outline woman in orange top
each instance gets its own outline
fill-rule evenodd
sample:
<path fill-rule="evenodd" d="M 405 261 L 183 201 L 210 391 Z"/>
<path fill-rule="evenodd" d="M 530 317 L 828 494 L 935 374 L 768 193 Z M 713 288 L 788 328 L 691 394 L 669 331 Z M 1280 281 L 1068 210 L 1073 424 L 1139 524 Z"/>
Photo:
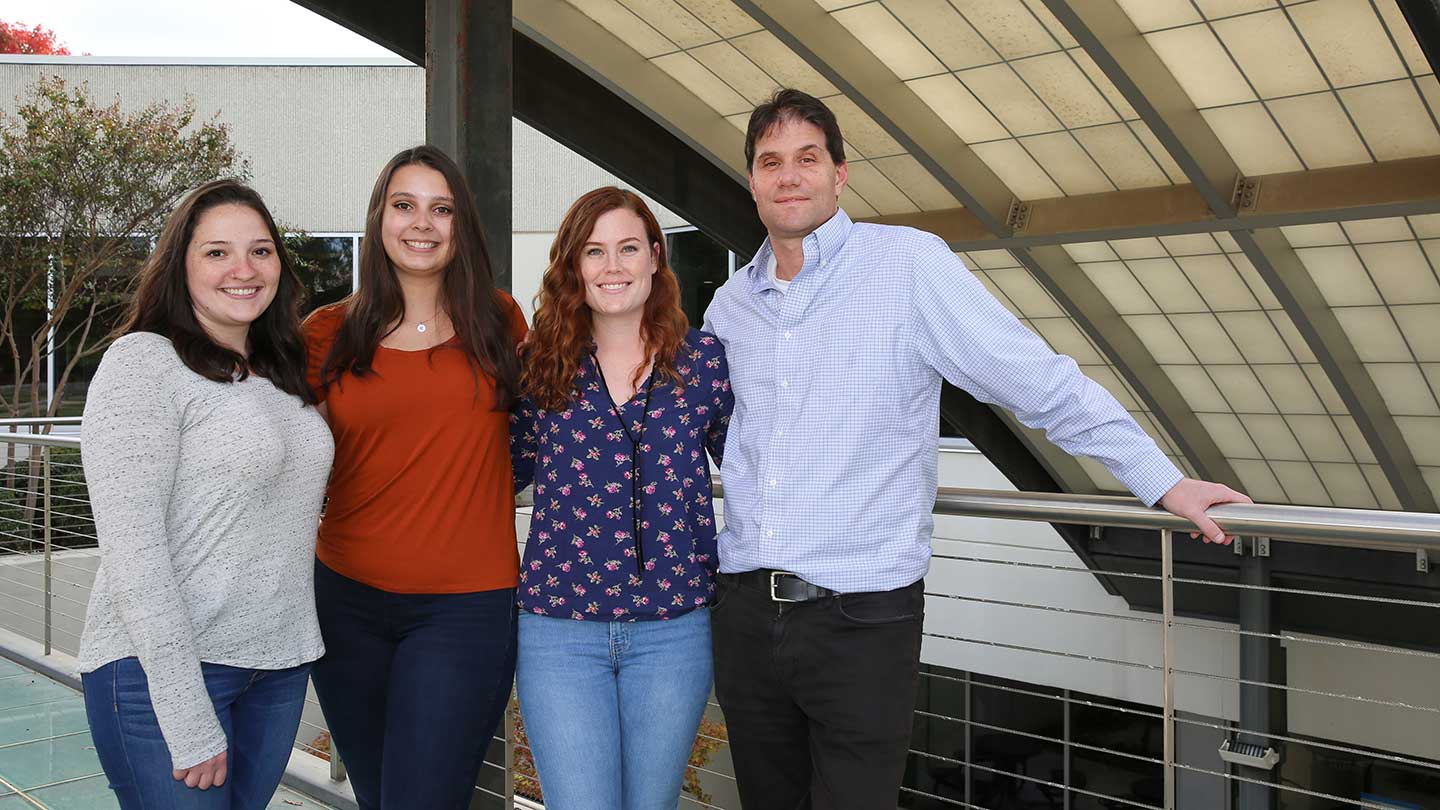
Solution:
<path fill-rule="evenodd" d="M 513 299 L 493 286 L 490 261 L 470 192 L 456 165 L 437 148 L 423 146 L 401 152 L 381 171 L 370 200 L 360 260 L 360 288 L 350 298 L 314 313 L 305 324 L 313 385 L 336 440 L 335 464 L 318 541 L 315 581 L 318 615 L 328 654 L 313 669 L 317 694 L 362 810 L 467 808 L 484 754 L 510 693 L 515 657 L 515 590 L 518 566 L 507 415 L 518 385 L 516 346 L 526 333 L 524 319 Z"/>

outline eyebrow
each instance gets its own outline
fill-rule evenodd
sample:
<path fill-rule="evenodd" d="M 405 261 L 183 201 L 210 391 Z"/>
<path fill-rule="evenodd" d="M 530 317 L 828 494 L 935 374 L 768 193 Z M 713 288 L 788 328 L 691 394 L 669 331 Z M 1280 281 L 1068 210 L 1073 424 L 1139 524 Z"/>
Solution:
<path fill-rule="evenodd" d="M 792 152 L 797 154 L 813 150 L 819 151 L 822 147 L 818 144 L 812 143 L 797 148 Z M 774 156 L 779 156 L 780 152 L 773 150 L 769 150 L 757 155 L 756 160 Z"/>
<path fill-rule="evenodd" d="M 390 198 L 402 197 L 411 198 L 417 198 L 420 196 L 408 191 L 395 191 L 390 193 Z M 436 201 L 453 202 L 454 198 L 448 195 L 435 195 L 432 199 Z"/>
<path fill-rule="evenodd" d="M 627 242 L 644 242 L 640 237 L 631 236 L 620 240 L 618 244 L 623 244 Z M 598 241 L 590 240 L 583 244 L 587 247 L 593 245 L 598 246 L 602 246 L 604 243 Z"/>
<path fill-rule="evenodd" d="M 201 248 L 208 245 L 216 245 L 229 246 L 231 243 L 227 240 L 209 240 L 200 244 Z M 274 244 L 274 240 L 270 237 L 266 236 L 252 241 L 252 243 L 263 243 Z"/>

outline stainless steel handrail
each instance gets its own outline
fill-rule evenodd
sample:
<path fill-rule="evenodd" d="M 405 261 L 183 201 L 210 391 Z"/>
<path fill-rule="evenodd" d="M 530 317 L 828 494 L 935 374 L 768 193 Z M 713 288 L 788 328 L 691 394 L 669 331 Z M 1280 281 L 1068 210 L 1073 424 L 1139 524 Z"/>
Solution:
<path fill-rule="evenodd" d="M 6 418 L 0 419 L 0 428 L 9 427 L 40 426 L 51 425 L 78 425 L 82 423 L 82 417 L 38 417 Z"/>
<path fill-rule="evenodd" d="M 0 443 L 56 447 L 80 448 L 80 438 L 76 436 L 59 436 L 44 434 L 12 433 L 0 433 Z"/>
<path fill-rule="evenodd" d="M 1372 548 L 1383 545 L 1402 550 L 1422 547 L 1440 550 L 1440 514 L 1326 507 L 1294 506 L 1270 504 L 1225 504 L 1206 511 L 1228 534 Z M 1147 507 L 1132 497 L 1019 492 L 958 488 L 939 488 L 934 512 L 954 516 L 976 516 L 1050 522 L 1193 532 L 1194 527 L 1188 520 L 1156 508 Z"/>

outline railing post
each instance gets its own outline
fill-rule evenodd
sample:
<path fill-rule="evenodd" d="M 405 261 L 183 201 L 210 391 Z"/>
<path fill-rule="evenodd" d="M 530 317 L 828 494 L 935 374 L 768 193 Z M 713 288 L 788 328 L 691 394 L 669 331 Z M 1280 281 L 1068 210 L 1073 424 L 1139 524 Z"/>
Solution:
<path fill-rule="evenodd" d="M 515 750 L 515 729 L 514 720 L 516 705 L 514 693 L 507 705 L 504 714 L 504 754 L 505 766 L 504 777 L 505 783 L 504 796 L 504 804 L 505 810 L 515 810 L 515 780 L 514 776 Z"/>
<path fill-rule="evenodd" d="M 43 574 L 44 622 L 43 626 L 44 654 L 48 656 L 52 651 L 52 629 L 53 621 L 52 598 L 52 493 L 51 460 L 51 448 L 47 445 L 41 447 L 43 474 Z"/>
<path fill-rule="evenodd" d="M 344 782 L 347 778 L 347 774 L 346 769 L 335 745 L 333 734 L 330 739 L 329 762 L 330 780 L 338 782 Z"/>
<path fill-rule="evenodd" d="M 1162 592 L 1162 662 L 1163 696 L 1163 775 L 1164 790 L 1163 803 L 1164 810 L 1175 810 L 1175 761 L 1173 656 L 1174 634 L 1173 624 L 1174 614 L 1173 530 L 1162 529 L 1160 533 L 1161 544 Z"/>

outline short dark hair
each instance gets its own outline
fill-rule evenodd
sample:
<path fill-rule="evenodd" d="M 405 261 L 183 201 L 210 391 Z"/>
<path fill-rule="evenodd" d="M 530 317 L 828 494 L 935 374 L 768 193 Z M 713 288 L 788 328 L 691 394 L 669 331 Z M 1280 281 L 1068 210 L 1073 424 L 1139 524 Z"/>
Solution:
<path fill-rule="evenodd" d="M 755 157 L 755 145 L 757 141 L 783 122 L 796 120 L 813 124 L 824 133 L 827 150 L 836 166 L 846 162 L 843 139 L 838 122 L 833 113 L 821 100 L 794 88 L 783 88 L 778 90 L 766 101 L 753 110 L 747 128 L 745 146 L 747 172 L 752 169 Z"/>
<path fill-rule="evenodd" d="M 231 382 L 253 373 L 268 379 L 279 389 L 308 403 L 316 401 L 307 381 L 307 356 L 300 328 L 299 308 L 305 291 L 278 228 L 259 194 L 234 178 L 209 181 L 187 195 L 166 220 L 153 251 L 140 270 L 138 284 L 126 317 L 115 333 L 152 332 L 169 338 L 181 360 L 193 372 L 216 382 Z M 251 209 L 262 219 L 281 265 L 277 292 L 270 304 L 249 327 L 249 357 L 217 343 L 198 321 L 189 292 L 186 255 L 197 224 L 204 214 L 222 205 L 237 205 Z"/>

